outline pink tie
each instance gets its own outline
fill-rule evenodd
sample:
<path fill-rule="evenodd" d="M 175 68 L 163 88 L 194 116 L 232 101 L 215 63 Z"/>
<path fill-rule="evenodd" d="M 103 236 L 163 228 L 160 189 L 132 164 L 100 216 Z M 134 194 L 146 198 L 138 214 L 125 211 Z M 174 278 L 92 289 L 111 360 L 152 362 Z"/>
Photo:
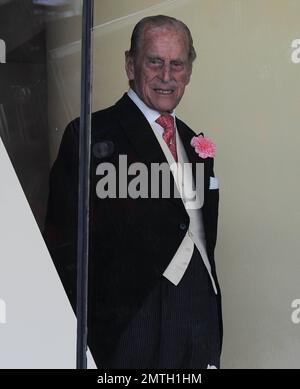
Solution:
<path fill-rule="evenodd" d="M 160 126 L 164 128 L 163 138 L 168 146 L 173 156 L 175 161 L 177 162 L 177 158 L 176 139 L 176 134 L 173 115 L 168 114 L 164 114 L 159 117 L 156 121 Z"/>

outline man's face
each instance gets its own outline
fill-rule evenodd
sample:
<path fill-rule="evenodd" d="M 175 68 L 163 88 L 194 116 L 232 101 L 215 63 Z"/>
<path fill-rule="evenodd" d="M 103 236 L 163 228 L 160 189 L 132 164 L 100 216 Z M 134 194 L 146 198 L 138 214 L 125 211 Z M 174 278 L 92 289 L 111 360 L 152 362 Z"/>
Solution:
<path fill-rule="evenodd" d="M 189 82 L 192 70 L 192 66 L 188 60 L 188 41 L 184 32 L 176 30 L 172 27 L 146 27 L 140 39 L 138 52 L 135 58 L 131 58 L 128 54 L 126 57 L 126 70 L 128 78 L 133 82 L 133 88 L 144 103 L 151 108 L 163 113 L 170 112 L 178 105 L 184 93 L 186 86 Z"/>

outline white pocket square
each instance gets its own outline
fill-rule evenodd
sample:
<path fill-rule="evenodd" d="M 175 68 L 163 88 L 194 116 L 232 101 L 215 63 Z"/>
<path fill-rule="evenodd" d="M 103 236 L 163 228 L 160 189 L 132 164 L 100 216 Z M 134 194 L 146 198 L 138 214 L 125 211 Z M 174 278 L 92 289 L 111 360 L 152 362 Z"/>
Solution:
<path fill-rule="evenodd" d="M 219 188 L 219 182 L 218 178 L 214 177 L 210 177 L 210 181 L 209 188 L 210 190 L 214 190 Z"/>

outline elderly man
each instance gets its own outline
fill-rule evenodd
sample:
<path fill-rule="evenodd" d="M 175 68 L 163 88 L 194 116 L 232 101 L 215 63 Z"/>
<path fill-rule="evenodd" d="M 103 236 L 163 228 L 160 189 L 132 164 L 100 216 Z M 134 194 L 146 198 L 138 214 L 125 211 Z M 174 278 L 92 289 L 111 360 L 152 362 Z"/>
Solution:
<path fill-rule="evenodd" d="M 125 53 L 126 68 L 130 89 L 115 105 L 92 115 L 91 207 L 89 277 L 89 307 L 88 338 L 91 351 L 99 368 L 196 368 L 219 367 L 222 337 L 221 302 L 214 261 L 214 250 L 216 241 L 218 209 L 218 191 L 214 175 L 212 154 L 202 155 L 191 143 L 195 133 L 176 117 L 174 110 L 179 103 L 190 80 L 193 62 L 196 56 L 190 31 L 184 23 L 172 17 L 159 15 L 142 19 L 134 28 L 130 50 Z M 79 119 L 70 123 L 65 131 L 58 156 L 51 173 L 49 202 L 45 230 L 45 239 L 73 307 L 75 306 L 76 286 L 77 193 L 78 173 L 78 135 Z M 123 165 L 125 161 L 130 167 L 143 164 L 148 173 L 154 165 L 166 165 L 170 171 L 169 196 L 164 195 L 161 188 L 166 178 L 162 173 L 162 182 L 149 182 L 155 178 L 143 170 L 135 187 L 137 194 L 143 178 L 152 189 L 137 196 L 120 190 L 125 184 L 132 188 L 137 176 L 131 179 Z M 181 190 L 183 177 L 176 174 L 176 166 L 189 162 L 191 179 L 196 180 L 196 165 L 205 166 L 200 188 L 205 198 L 195 207 L 189 207 L 185 192 Z M 114 167 L 114 174 L 109 170 Z"/>

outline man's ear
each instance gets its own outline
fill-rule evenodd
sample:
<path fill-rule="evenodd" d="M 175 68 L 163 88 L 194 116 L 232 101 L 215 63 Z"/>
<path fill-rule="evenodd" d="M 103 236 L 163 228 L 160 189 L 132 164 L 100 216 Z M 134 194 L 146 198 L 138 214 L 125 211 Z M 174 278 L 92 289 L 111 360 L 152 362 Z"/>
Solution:
<path fill-rule="evenodd" d="M 133 58 L 130 54 L 129 51 L 126 51 L 125 54 L 125 67 L 128 79 L 130 81 L 134 80 L 135 76 L 134 75 L 134 62 Z"/>

